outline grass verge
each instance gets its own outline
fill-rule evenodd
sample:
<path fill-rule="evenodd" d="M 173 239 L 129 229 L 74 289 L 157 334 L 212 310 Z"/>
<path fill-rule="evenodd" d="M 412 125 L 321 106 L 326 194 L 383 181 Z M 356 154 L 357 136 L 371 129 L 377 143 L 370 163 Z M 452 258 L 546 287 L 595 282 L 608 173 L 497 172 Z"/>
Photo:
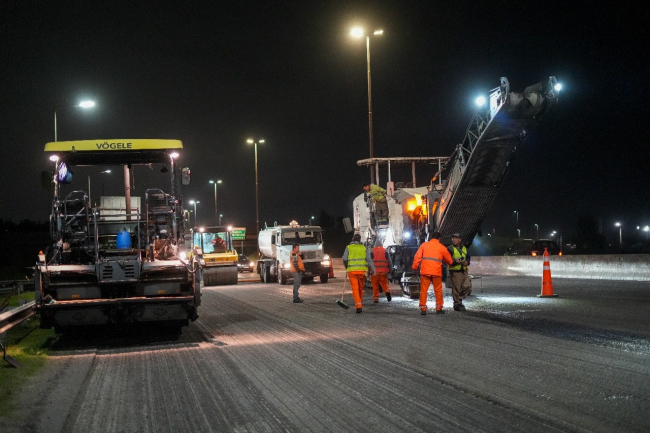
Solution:
<path fill-rule="evenodd" d="M 3 343 L 7 350 L 7 354 L 22 364 L 20 368 L 14 368 L 0 358 L 0 407 L 0 415 L 5 416 L 11 416 L 11 412 L 15 409 L 16 399 L 22 386 L 26 380 L 35 375 L 43 366 L 47 358 L 49 344 L 55 338 L 54 329 L 39 329 L 39 322 L 37 318 L 32 317 L 11 329 L 6 335 L 6 339 Z"/>
<path fill-rule="evenodd" d="M 25 292 L 21 294 L 16 296 L 12 296 L 9 301 L 7 306 L 10 307 L 15 307 L 19 306 L 19 300 L 31 301 L 34 300 L 34 292 Z M 2 301 L 1 297 L 0 300 L 0 304 L 1 306 Z M 4 309 L 3 312 L 5 312 Z"/>

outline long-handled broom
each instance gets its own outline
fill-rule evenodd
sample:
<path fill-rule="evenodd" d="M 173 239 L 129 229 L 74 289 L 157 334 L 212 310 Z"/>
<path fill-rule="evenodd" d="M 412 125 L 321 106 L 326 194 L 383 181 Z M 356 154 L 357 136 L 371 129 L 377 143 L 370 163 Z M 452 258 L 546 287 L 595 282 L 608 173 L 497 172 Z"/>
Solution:
<path fill-rule="evenodd" d="M 348 276 L 346 271 L 342 295 L 340 299 L 336 299 L 336 304 L 345 309 L 349 309 L 350 307 L 346 304 L 343 301 L 343 299 L 345 291 L 345 287 L 347 282 L 347 278 Z"/>

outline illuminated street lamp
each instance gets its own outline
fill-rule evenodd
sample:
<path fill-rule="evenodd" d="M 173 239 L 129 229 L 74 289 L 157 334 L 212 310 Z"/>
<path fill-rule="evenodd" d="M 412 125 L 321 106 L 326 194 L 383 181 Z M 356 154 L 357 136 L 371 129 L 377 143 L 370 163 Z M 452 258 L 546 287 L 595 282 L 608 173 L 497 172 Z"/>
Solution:
<path fill-rule="evenodd" d="M 212 180 L 209 181 L 210 184 L 214 184 L 214 205 L 215 217 L 215 221 L 216 223 L 218 213 L 217 210 L 217 184 L 221 184 L 222 182 L 221 180 L 217 180 L 216 182 Z"/>
<path fill-rule="evenodd" d="M 366 35 L 367 61 L 368 94 L 368 105 L 369 127 L 369 157 L 374 158 L 373 143 L 372 101 L 371 98 L 371 75 L 370 58 L 369 35 Z M 359 38 L 364 37 L 365 31 L 358 27 L 352 28 L 351 35 L 354 37 Z M 370 163 L 370 171 L 371 183 L 378 183 L 374 178 L 374 166 Z M 383 30 L 376 30 L 372 33 L 376 36 L 383 35 Z"/>
<path fill-rule="evenodd" d="M 514 213 L 516 216 L 516 229 L 518 229 L 518 220 L 519 212 L 515 210 Z"/>
<path fill-rule="evenodd" d="M 257 151 L 257 147 L 258 143 L 261 144 L 265 143 L 265 139 L 261 139 L 256 141 L 252 139 L 247 139 L 247 144 L 254 144 L 255 162 L 255 180 L 256 202 L 256 226 L 257 230 L 256 233 L 259 233 L 259 199 L 258 178 L 258 174 Z"/>
<path fill-rule="evenodd" d="M 562 241 L 562 236 L 561 234 L 558 236 L 559 238 L 560 252 L 562 252 L 562 247 L 563 239 Z M 557 231 L 553 231 L 550 236 L 552 237 L 556 235 L 557 233 Z"/>
<path fill-rule="evenodd" d="M 197 204 L 201 203 L 199 202 L 201 201 L 190 200 L 189 203 L 190 204 L 194 206 L 194 213 L 195 219 L 194 226 L 198 226 Z"/>
<path fill-rule="evenodd" d="M 222 219 L 223 215 L 221 214 L 219 214 L 219 226 L 223 225 L 222 224 Z"/>
<path fill-rule="evenodd" d="M 312 216 L 311 216 L 310 221 L 310 225 L 312 225 L 313 227 L 314 219 L 316 217 Z"/>
<path fill-rule="evenodd" d="M 96 105 L 94 101 L 86 100 L 87 101 L 82 101 L 77 105 L 73 105 L 69 107 L 77 107 L 85 109 L 92 108 Z M 54 142 L 58 141 L 57 126 L 57 109 L 60 107 L 56 106 L 54 112 Z"/>
<path fill-rule="evenodd" d="M 616 222 L 615 225 L 615 226 L 619 228 L 619 239 L 620 247 L 622 250 L 623 245 L 622 244 L 622 225 L 620 222 Z"/>
<path fill-rule="evenodd" d="M 538 224 L 534 224 L 536 228 L 536 239 L 540 238 L 539 237 L 539 226 Z"/>

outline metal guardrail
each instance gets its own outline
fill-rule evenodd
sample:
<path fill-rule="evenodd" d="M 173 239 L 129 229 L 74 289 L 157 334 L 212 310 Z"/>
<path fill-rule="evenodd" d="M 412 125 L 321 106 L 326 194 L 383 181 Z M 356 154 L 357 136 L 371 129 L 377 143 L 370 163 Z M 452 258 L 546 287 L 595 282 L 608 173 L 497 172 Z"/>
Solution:
<path fill-rule="evenodd" d="M 35 314 L 35 301 L 31 301 L 31 302 L 2 314 L 0 314 L 0 335 L 1 335 L 13 327 Z M 12 367 L 17 368 L 21 367 L 21 363 L 6 353 L 6 348 L 2 342 L 0 342 L 0 349 L 2 352 L 2 356 L 3 360 L 10 364 Z"/>
<path fill-rule="evenodd" d="M 32 279 L 27 280 L 10 280 L 0 281 L 0 296 L 8 295 L 12 293 L 17 286 L 18 291 L 14 294 L 19 294 L 23 292 L 25 286 L 33 286 L 34 282 Z"/>
<path fill-rule="evenodd" d="M 7 312 L 0 314 L 0 334 L 4 333 L 19 323 L 34 315 L 35 309 L 35 301 L 30 301 L 30 302 L 22 306 L 13 309 Z"/>

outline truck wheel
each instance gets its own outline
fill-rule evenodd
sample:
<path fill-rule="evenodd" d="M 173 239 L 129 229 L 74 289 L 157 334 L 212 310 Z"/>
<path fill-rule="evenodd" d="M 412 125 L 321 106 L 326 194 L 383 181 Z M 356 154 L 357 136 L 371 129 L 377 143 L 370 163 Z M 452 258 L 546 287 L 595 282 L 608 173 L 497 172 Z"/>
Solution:
<path fill-rule="evenodd" d="M 326 283 L 328 282 L 329 274 L 325 273 L 320 275 L 320 282 L 322 283 Z"/>
<path fill-rule="evenodd" d="M 270 271 L 270 267 L 264 265 L 262 269 L 263 273 L 263 282 L 266 283 L 270 283 L 271 281 Z"/>
<path fill-rule="evenodd" d="M 281 271 L 279 271 L 279 281 L 281 285 L 286 285 L 287 283 L 287 278 L 286 274 L 285 274 Z"/>

